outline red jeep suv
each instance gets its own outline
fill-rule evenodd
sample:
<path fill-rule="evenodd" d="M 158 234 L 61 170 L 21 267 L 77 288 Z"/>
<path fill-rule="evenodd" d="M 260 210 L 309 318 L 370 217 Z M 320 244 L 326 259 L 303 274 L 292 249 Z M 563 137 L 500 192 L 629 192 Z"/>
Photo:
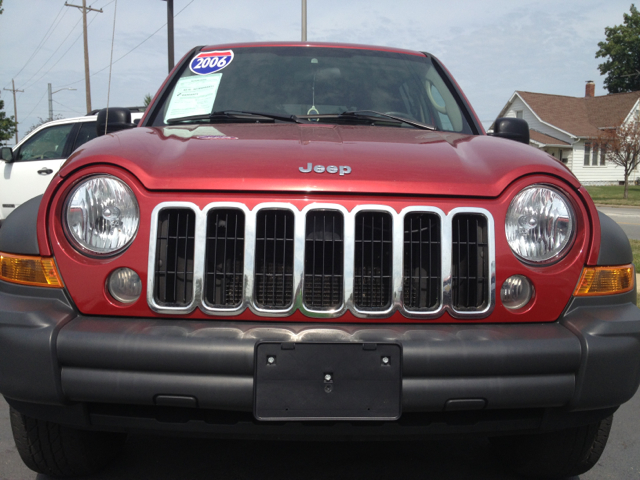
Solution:
<path fill-rule="evenodd" d="M 518 118 L 501 118 L 488 136 L 458 85 L 438 59 L 429 54 L 386 47 L 312 43 L 225 44 L 194 48 L 177 64 L 136 127 L 126 108 L 100 111 L 97 137 L 77 150 L 61 168 L 43 195 L 25 203 L 6 219 L 0 231 L 0 392 L 9 403 L 16 445 L 27 466 L 52 477 L 86 474 L 106 464 L 120 450 L 128 432 L 158 432 L 232 437 L 323 438 L 416 438 L 454 433 L 486 435 L 514 471 L 541 479 L 577 475 L 594 466 L 604 448 L 615 410 L 635 394 L 640 378 L 640 321 L 631 248 L 623 230 L 597 210 L 583 187 L 563 164 L 529 145 L 529 126 Z"/>

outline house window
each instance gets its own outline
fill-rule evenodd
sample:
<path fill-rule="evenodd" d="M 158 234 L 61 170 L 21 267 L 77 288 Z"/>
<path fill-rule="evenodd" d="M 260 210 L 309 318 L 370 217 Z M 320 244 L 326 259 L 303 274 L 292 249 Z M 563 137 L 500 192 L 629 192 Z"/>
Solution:
<path fill-rule="evenodd" d="M 584 165 L 589 167 L 590 163 L 591 145 L 590 141 L 585 143 L 584 154 Z"/>
<path fill-rule="evenodd" d="M 596 145 L 593 148 L 592 166 L 596 166 L 598 165 L 599 147 L 600 146 Z"/>
<path fill-rule="evenodd" d="M 523 111 L 521 110 L 519 110 L 515 112 L 516 114 L 516 118 L 522 119 L 523 117 Z"/>
<path fill-rule="evenodd" d="M 601 166 L 605 166 L 606 164 L 606 147 L 602 146 L 600 152 L 600 164 Z"/>

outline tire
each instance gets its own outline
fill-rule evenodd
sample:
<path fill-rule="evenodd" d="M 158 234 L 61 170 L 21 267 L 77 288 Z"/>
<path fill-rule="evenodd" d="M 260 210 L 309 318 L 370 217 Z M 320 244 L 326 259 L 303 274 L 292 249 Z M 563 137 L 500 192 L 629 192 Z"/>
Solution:
<path fill-rule="evenodd" d="M 23 415 L 11 408 L 10 417 L 14 440 L 18 451 L 24 463 L 33 471 L 54 477 L 71 477 L 92 474 L 107 465 L 121 450 L 126 440 L 127 435 L 123 433 L 99 432 L 80 430 L 50 422 L 36 419 Z"/>
<path fill-rule="evenodd" d="M 495 437 L 491 439 L 495 452 L 502 462 L 515 472 L 526 478 L 545 479 L 559 479 L 579 475 L 591 469 L 599 459 L 605 448 L 611 427 L 613 415 L 594 424 L 546 433 L 516 436 Z"/>

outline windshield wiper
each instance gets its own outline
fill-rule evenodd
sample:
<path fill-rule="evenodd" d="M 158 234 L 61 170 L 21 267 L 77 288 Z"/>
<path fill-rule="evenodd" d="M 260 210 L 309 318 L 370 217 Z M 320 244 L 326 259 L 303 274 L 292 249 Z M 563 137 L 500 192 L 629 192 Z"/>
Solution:
<path fill-rule="evenodd" d="M 284 122 L 301 123 L 295 115 L 291 115 L 287 116 L 268 113 L 230 110 L 223 111 L 218 111 L 207 114 L 194 115 L 168 119 L 166 122 L 170 124 L 191 121 L 207 120 L 212 122 L 217 121 L 236 121 L 240 120 L 255 121 L 259 122 L 259 118 L 283 121 Z"/>
<path fill-rule="evenodd" d="M 437 130 L 434 126 L 424 124 L 419 122 L 394 115 L 370 110 L 361 110 L 357 111 L 346 111 L 339 114 L 324 114 L 299 116 L 296 118 L 304 119 L 319 118 L 317 119 L 330 118 L 350 118 L 374 121 L 382 119 L 388 119 L 414 126 L 421 129 L 432 130 L 432 131 Z"/>

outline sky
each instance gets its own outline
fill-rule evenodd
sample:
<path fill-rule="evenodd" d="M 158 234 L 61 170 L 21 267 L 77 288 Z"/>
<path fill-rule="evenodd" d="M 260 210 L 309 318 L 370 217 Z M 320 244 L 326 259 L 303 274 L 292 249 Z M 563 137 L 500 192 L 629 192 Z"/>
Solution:
<path fill-rule="evenodd" d="M 486 128 L 490 126 L 515 90 L 584 97 L 586 80 L 596 81 L 596 95 L 606 95 L 598 66 L 604 59 L 594 57 L 599 43 L 605 39 L 605 27 L 623 24 L 623 14 L 629 12 L 631 0 L 450 0 L 446 1 L 406 0 L 307 0 L 307 41 L 342 42 L 389 46 L 429 52 L 441 60 L 458 82 Z M 53 116 L 76 117 L 86 113 L 82 32 L 82 16 L 79 9 L 65 6 L 65 0 L 4 0 L 4 12 L 0 17 L 0 99 L 4 100 L 6 113 L 13 116 L 12 78 L 18 91 L 16 97 L 20 139 L 32 126 L 49 117 L 47 84 L 52 83 Z M 87 0 L 87 5 L 103 11 L 88 13 L 88 34 L 92 107 L 142 105 L 146 94 L 154 95 L 167 75 L 167 3 L 160 0 Z M 301 0 L 174 0 L 175 63 L 194 46 L 249 41 L 298 41 L 301 37 Z M 113 57 L 109 89 L 109 68 L 111 53 Z M 66 0 L 80 6 L 83 0 Z"/>

